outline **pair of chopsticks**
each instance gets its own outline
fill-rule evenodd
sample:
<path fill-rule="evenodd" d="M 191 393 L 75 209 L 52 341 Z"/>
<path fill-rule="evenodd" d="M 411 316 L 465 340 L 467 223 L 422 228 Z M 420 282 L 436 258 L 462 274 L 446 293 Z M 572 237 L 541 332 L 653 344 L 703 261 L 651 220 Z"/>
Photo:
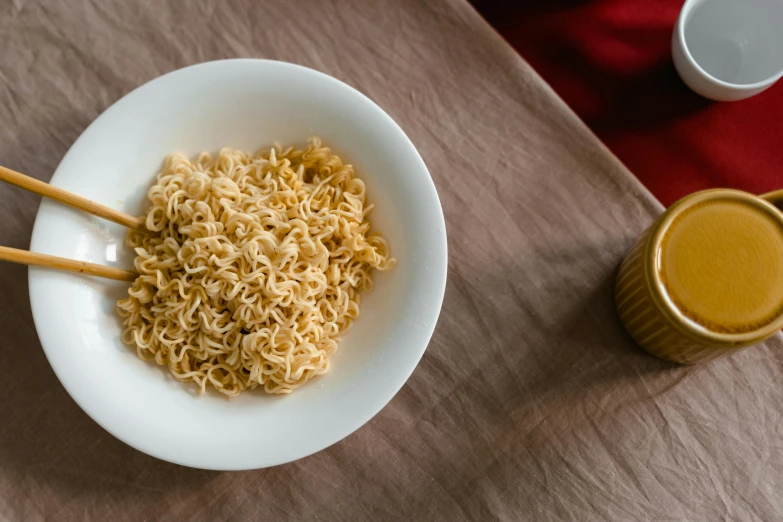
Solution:
<path fill-rule="evenodd" d="M 114 222 L 129 228 L 146 230 L 142 220 L 110 208 L 22 174 L 13 170 L 0 166 L 0 181 L 4 181 L 24 189 L 94 215 Z M 23 264 L 64 270 L 117 280 L 132 281 L 139 275 L 135 272 L 113 267 L 68 259 L 55 256 L 0 246 L 0 260 Z"/>

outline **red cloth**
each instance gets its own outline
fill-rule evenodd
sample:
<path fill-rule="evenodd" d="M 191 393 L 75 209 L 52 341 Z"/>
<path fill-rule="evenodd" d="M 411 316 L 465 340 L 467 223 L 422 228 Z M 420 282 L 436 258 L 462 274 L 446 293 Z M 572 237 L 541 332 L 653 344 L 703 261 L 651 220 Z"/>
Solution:
<path fill-rule="evenodd" d="M 710 102 L 691 92 L 676 75 L 670 56 L 671 34 L 683 0 L 530 0 L 511 7 L 498 0 L 474 0 L 474 5 L 543 77 L 620 159 L 626 164 L 663 204 L 667 205 L 692 192 L 711 187 L 729 187 L 759 193 L 783 187 L 783 81 L 754 98 L 734 103 Z"/>

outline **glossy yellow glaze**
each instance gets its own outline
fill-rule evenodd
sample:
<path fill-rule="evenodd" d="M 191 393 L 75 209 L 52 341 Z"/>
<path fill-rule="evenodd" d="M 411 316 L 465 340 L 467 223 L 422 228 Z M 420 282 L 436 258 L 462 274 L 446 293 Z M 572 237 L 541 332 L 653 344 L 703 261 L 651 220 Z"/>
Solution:
<path fill-rule="evenodd" d="M 775 320 L 783 311 L 783 231 L 778 220 L 757 207 L 742 201 L 721 198 L 702 202 L 687 209 L 673 221 L 661 244 L 660 275 L 666 293 L 686 317 L 712 331 L 724 333 L 738 333 L 755 331 Z"/>
<path fill-rule="evenodd" d="M 693 194 L 672 205 L 642 235 L 627 254 L 619 270 L 615 288 L 616 305 L 623 325 L 638 344 L 655 356 L 680 363 L 694 364 L 722 357 L 764 340 L 783 328 L 783 214 L 771 205 L 783 208 L 783 191 L 768 194 L 762 199 L 737 190 L 715 189 Z"/>

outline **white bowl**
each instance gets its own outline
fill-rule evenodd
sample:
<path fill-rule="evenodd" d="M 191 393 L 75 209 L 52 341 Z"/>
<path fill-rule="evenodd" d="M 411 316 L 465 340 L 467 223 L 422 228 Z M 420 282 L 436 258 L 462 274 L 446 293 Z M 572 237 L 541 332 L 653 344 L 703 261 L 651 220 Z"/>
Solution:
<path fill-rule="evenodd" d="M 707 98 L 719 101 L 736 101 L 751 97 L 769 88 L 783 76 L 783 55 L 780 50 L 783 45 L 783 2 L 779 0 L 686 0 L 683 6 L 674 30 L 672 40 L 672 55 L 676 70 L 684 82 L 695 92 Z"/>
<path fill-rule="evenodd" d="M 375 274 L 376 289 L 363 295 L 360 317 L 342 340 L 330 371 L 287 396 L 268 396 L 254 390 L 231 401 L 215 393 L 197 396 L 195 386 L 176 382 L 165 369 L 138 359 L 134 351 L 120 342 L 121 325 L 114 303 L 126 294 L 128 285 L 45 269 L 31 268 L 29 279 L 31 306 L 41 343 L 58 378 L 77 403 L 106 430 L 133 447 L 167 461 L 207 469 L 251 469 L 285 463 L 319 451 L 349 435 L 379 412 L 405 383 L 419 361 L 432 335 L 444 296 L 447 267 L 447 248 L 444 218 L 434 184 L 419 154 L 399 126 L 380 108 L 356 90 L 324 74 L 292 64 L 261 60 L 228 60 L 192 66 L 155 79 L 122 98 L 91 124 L 68 152 L 52 178 L 52 184 L 137 216 L 146 209 L 145 194 L 167 154 L 178 151 L 190 155 L 206 150 L 215 152 L 224 146 L 253 151 L 274 141 L 303 144 L 310 135 L 317 135 L 356 168 L 376 206 L 370 221 L 388 240 L 398 264 L 392 271 Z M 123 245 L 124 228 L 47 200 L 38 211 L 30 250 L 103 264 L 131 267 L 132 256 Z"/>

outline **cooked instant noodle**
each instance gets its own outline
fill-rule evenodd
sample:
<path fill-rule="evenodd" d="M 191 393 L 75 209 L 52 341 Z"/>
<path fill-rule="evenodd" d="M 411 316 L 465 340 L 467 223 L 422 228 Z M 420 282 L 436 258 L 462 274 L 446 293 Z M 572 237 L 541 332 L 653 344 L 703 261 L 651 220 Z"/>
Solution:
<path fill-rule="evenodd" d="M 193 162 L 181 155 L 169 155 L 148 196 L 151 203 L 145 223 L 151 233 L 130 231 L 126 243 L 136 251 L 135 268 L 139 275 L 117 308 L 124 319 L 123 342 L 136 348 L 139 357 L 166 366 L 178 380 L 195 382 L 202 392 L 210 385 L 229 397 L 260 386 L 268 393 L 287 394 L 313 377 L 327 372 L 340 335 L 346 331 L 359 313 L 359 292 L 372 289 L 372 269 L 385 270 L 395 265 L 384 238 L 371 233 L 367 215 L 373 206 L 366 203 L 365 186 L 354 172 L 316 138 L 311 138 L 305 150 L 276 147 L 254 155 L 224 148 L 216 158 L 202 152 Z"/>

